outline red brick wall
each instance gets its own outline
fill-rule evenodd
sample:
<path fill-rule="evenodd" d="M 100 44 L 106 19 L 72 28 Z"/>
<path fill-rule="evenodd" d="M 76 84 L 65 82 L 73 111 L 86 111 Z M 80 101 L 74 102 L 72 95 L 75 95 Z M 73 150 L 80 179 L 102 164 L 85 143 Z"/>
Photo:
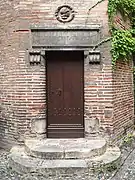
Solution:
<path fill-rule="evenodd" d="M 113 73 L 113 101 L 114 107 L 113 118 L 114 134 L 114 138 L 116 137 L 120 138 L 121 135 L 126 133 L 131 129 L 133 129 L 134 119 L 134 108 L 133 89 L 134 89 L 133 82 L 133 72 L 132 63 L 127 63 L 117 62 L 116 68 Z"/>
<path fill-rule="evenodd" d="M 113 127 L 112 121 L 113 115 L 113 101 L 112 80 L 112 74 L 111 57 L 109 52 L 110 48 L 110 43 L 107 43 L 102 49 L 102 61 L 100 65 L 87 65 L 85 69 L 85 107 L 86 117 L 85 122 L 86 120 L 86 127 L 84 128 L 88 129 L 91 124 L 96 119 L 99 124 L 99 130 L 109 133 L 109 134 L 112 133 Z M 91 131 L 90 128 L 89 131 Z"/>
<path fill-rule="evenodd" d="M 14 115 L 15 114 L 13 108 L 14 110 L 15 99 L 11 97 L 15 96 L 14 93 L 16 90 L 15 74 L 16 70 L 18 67 L 17 59 L 18 55 L 19 41 L 19 36 L 16 34 L 14 32 L 16 24 L 16 18 L 17 20 L 16 13 L 13 8 L 14 4 L 14 2 L 2 0 L 0 2 L 0 144 L 3 143 L 7 144 L 8 141 L 12 143 L 12 141 L 14 141 L 13 135 L 15 134 L 16 129 L 15 124 L 17 124 L 17 120 Z"/>
<path fill-rule="evenodd" d="M 28 53 L 31 48 L 31 35 L 30 26 L 33 24 L 41 24 L 47 26 L 60 26 L 64 28 L 68 26 L 84 26 L 97 24 L 101 26 L 101 41 L 109 36 L 108 30 L 107 1 L 106 0 L 99 4 L 88 13 L 89 8 L 93 6 L 98 0 L 91 0 L 93 1 L 84 0 L 77 1 L 69 0 L 68 3 L 77 13 L 74 20 L 69 23 L 63 24 L 57 21 L 54 14 L 57 7 L 63 5 L 67 1 L 53 0 L 48 1 L 38 0 L 23 0 L 17 1 L 1 0 L 0 4 L 0 8 L 2 12 L 0 15 L 0 21 L 1 29 L 0 27 L 1 44 L 0 49 L 1 53 L 0 68 L 0 90 L 1 94 L 0 115 L 0 142 L 4 144 L 11 143 L 21 143 L 25 138 L 38 135 L 36 133 L 41 134 L 45 132 L 46 106 L 46 90 L 45 86 L 46 82 L 45 71 L 45 64 L 34 66 L 29 65 Z M 115 114 L 113 118 L 113 104 L 112 73 L 110 49 L 110 42 L 104 44 L 100 46 L 101 54 L 101 63 L 98 65 L 91 65 L 88 63 L 88 59 L 85 59 L 84 66 L 84 82 L 85 90 L 84 88 L 85 98 L 85 131 L 87 136 L 89 136 L 92 129 L 95 125 L 97 131 L 104 129 L 104 132 L 113 133 L 113 120 L 118 123 L 119 119 Z M 40 122 L 40 128 L 35 128 L 39 126 L 38 122 Z"/>

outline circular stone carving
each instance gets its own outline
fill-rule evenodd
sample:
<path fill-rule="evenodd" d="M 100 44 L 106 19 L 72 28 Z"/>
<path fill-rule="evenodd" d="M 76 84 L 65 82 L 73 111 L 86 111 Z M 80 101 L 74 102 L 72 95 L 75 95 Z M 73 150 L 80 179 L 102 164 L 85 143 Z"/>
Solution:
<path fill-rule="evenodd" d="M 58 7 L 58 8 L 55 13 L 55 15 L 58 21 L 63 22 L 64 23 L 69 22 L 73 20 L 75 16 L 75 12 L 71 7 L 67 5 L 65 5 Z"/>

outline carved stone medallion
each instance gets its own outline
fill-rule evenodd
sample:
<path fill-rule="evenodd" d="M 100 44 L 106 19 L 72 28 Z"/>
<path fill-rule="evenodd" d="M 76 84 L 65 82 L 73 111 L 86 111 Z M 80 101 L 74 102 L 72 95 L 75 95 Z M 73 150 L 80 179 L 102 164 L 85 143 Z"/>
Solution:
<path fill-rule="evenodd" d="M 56 17 L 59 22 L 63 22 L 64 23 L 69 22 L 73 20 L 75 16 L 75 12 L 71 7 L 67 5 L 63 5 L 63 6 L 58 7 L 55 13 L 55 15 Z"/>

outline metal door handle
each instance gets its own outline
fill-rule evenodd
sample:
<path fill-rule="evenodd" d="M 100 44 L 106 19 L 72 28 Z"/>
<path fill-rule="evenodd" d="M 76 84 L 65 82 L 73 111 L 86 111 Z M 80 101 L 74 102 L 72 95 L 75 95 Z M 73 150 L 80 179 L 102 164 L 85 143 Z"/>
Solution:
<path fill-rule="evenodd" d="M 60 89 L 58 89 L 58 91 L 57 95 L 61 96 L 62 90 Z"/>

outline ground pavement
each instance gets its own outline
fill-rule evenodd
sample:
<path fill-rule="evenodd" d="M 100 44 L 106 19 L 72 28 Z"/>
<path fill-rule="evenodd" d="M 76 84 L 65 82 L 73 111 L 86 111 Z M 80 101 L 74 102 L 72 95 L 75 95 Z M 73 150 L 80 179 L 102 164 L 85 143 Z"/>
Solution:
<path fill-rule="evenodd" d="M 123 152 L 123 164 L 117 172 L 115 173 L 113 178 L 110 178 L 110 180 L 135 180 L 135 147 L 134 147 L 131 149 L 127 147 L 128 148 L 126 148 L 122 150 Z"/>

